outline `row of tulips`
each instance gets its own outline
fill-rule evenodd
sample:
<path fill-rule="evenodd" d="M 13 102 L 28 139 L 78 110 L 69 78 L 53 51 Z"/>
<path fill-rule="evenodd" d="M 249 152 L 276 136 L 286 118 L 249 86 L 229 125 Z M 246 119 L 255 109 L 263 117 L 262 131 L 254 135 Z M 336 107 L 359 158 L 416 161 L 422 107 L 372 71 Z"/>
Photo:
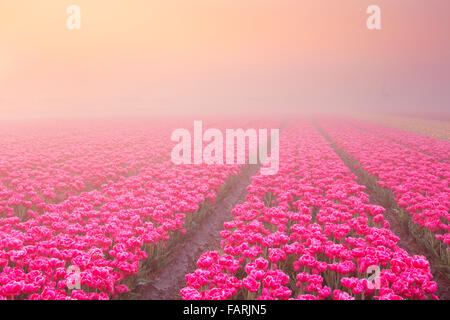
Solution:
<path fill-rule="evenodd" d="M 432 158 L 450 164 L 450 141 L 446 140 L 439 140 L 429 136 L 423 136 L 410 132 L 365 121 L 354 119 L 346 119 L 345 121 L 351 125 L 364 131 L 370 132 L 375 134 L 379 137 L 386 138 L 417 151 L 428 155 Z"/>
<path fill-rule="evenodd" d="M 277 174 L 272 176 L 263 176 L 259 174 L 252 179 L 245 202 L 236 206 L 232 212 L 234 219 L 224 224 L 220 250 L 207 252 L 199 257 L 196 271 L 186 275 L 186 287 L 179 291 L 183 299 L 299 299 L 304 300 L 327 299 L 347 300 L 352 299 L 422 299 L 435 298 L 436 284 L 432 279 L 427 259 L 422 256 L 411 256 L 397 245 L 399 239 L 390 230 L 390 225 L 383 217 L 384 208 L 371 204 L 363 186 L 356 184 L 356 178 L 338 157 L 325 139 L 310 123 L 296 121 L 283 131 L 280 143 L 280 168 Z"/>
<path fill-rule="evenodd" d="M 178 167 L 172 169 L 156 166 L 150 170 L 146 170 L 143 174 L 108 184 L 99 191 L 93 191 L 72 197 L 57 205 L 48 205 L 44 214 L 29 215 L 33 217 L 23 222 L 17 217 L 0 219 L 0 298 L 37 299 L 46 299 L 48 289 L 56 294 L 50 299 L 69 298 L 77 299 L 98 297 L 90 293 L 101 293 L 109 297 L 115 297 L 132 289 L 141 272 L 148 266 L 161 261 L 166 251 L 167 245 L 172 244 L 180 235 L 185 233 L 195 219 L 201 219 L 207 213 L 204 207 L 207 199 L 213 202 L 220 187 L 228 176 L 239 174 L 239 168 L 233 167 L 183 169 Z M 79 290 L 71 290 L 70 285 L 78 275 L 80 283 Z M 165 181 L 162 175 L 169 175 Z"/>
<path fill-rule="evenodd" d="M 445 265 L 450 265 L 450 200 L 449 196 L 450 192 L 449 180 L 450 176 L 450 163 L 443 161 L 439 161 L 429 156 L 405 146 L 394 142 L 379 135 L 368 131 L 362 131 L 350 125 L 331 119 L 322 119 L 317 122 L 321 128 L 336 145 L 339 150 L 349 156 L 349 160 L 356 169 L 364 171 L 366 183 L 372 185 L 375 190 L 379 190 L 380 198 L 387 199 L 386 203 L 398 209 L 399 217 L 408 224 L 409 231 L 430 250 L 433 255 Z"/>
<path fill-rule="evenodd" d="M 167 143 L 168 134 L 161 134 L 162 129 L 154 127 L 147 129 L 148 124 L 142 123 L 135 126 L 124 125 L 110 121 L 103 122 L 93 125 L 89 123 L 65 120 L 61 126 L 44 122 L 28 123 L 25 129 L 16 124 L 1 129 L 0 142 L 2 149 L 0 156 L 0 217 L 8 217 L 17 216 L 24 220 L 28 219 L 27 210 L 43 213 L 47 204 L 58 203 L 72 196 L 99 188 L 103 184 L 109 181 L 116 181 L 121 177 L 128 177 L 137 174 L 150 163 L 166 159 L 170 147 Z"/>
<path fill-rule="evenodd" d="M 230 187 L 241 171 L 243 165 L 174 165 L 170 159 L 170 135 L 166 136 L 160 132 L 152 138 L 144 135 L 148 140 L 143 148 L 155 150 L 138 153 L 134 162 L 130 162 L 131 166 L 143 159 L 138 171 L 131 176 L 122 175 L 114 179 L 103 178 L 103 183 L 96 189 L 69 196 L 58 203 L 44 202 L 38 212 L 32 207 L 26 209 L 27 219 L 22 219 L 3 210 L 0 220 L 0 299 L 103 299 L 116 298 L 130 291 L 140 278 L 149 271 L 159 266 L 172 245 L 186 232 L 200 222 L 225 188 Z M 113 134 L 110 142 L 104 141 L 106 149 L 111 150 L 111 155 L 129 150 L 115 141 Z M 85 143 L 95 143 L 87 136 Z M 162 140 L 167 141 L 165 146 L 159 145 Z M 140 131 L 136 130 L 133 136 L 138 136 Z M 144 161 L 143 153 L 150 157 Z M 153 151 L 154 157 L 149 160 Z M 92 165 L 90 161 L 86 166 Z"/>
<path fill-rule="evenodd" d="M 369 116 L 358 116 L 364 120 L 374 121 L 381 124 L 395 128 L 419 134 L 425 136 L 429 136 L 441 140 L 450 141 L 450 133 L 449 128 L 450 124 L 449 120 L 427 119 L 416 117 L 393 116 L 383 115 L 371 115 Z"/>

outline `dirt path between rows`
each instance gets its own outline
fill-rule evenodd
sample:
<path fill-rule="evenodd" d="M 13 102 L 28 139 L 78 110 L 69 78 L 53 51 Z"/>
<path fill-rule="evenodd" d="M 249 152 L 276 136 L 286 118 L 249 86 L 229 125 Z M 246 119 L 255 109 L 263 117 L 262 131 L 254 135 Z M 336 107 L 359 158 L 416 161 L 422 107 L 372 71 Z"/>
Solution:
<path fill-rule="evenodd" d="M 258 172 L 260 166 L 252 165 L 245 170 L 231 190 L 220 200 L 215 204 L 211 214 L 204 218 L 198 230 L 186 238 L 181 245 L 176 248 L 169 254 L 166 264 L 152 276 L 151 283 L 146 286 L 140 288 L 138 291 L 141 300 L 176 300 L 181 299 L 179 292 L 185 285 L 185 275 L 195 271 L 198 257 L 206 251 L 219 249 L 221 238 L 219 234 L 223 229 L 223 223 L 233 219 L 231 211 L 237 203 L 244 203 L 247 192 L 246 188 L 251 182 L 250 178 Z"/>

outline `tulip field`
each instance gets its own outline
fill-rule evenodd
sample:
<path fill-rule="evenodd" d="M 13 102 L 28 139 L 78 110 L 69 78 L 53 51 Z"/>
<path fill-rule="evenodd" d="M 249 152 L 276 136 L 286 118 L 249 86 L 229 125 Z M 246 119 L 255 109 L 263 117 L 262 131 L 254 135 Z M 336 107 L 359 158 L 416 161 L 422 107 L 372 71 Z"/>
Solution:
<path fill-rule="evenodd" d="M 225 215 L 226 221 L 219 228 L 208 230 L 207 236 L 216 241 L 198 248 L 200 253 L 176 275 L 184 282 L 169 289 L 177 299 L 194 300 L 242 299 L 247 300 L 357 300 L 450 299 L 450 140 L 443 124 L 435 127 L 423 120 L 419 131 L 418 118 L 412 122 L 382 118 L 369 119 L 354 117 L 335 118 L 318 116 L 313 118 L 269 119 L 250 121 L 223 119 L 209 122 L 207 126 L 217 128 L 280 128 L 279 147 L 279 169 L 275 175 L 262 175 L 259 166 L 243 190 L 241 201 L 229 196 L 246 171 L 255 164 L 174 164 L 171 160 L 171 132 L 176 128 L 193 126 L 190 121 L 124 120 L 39 120 L 1 125 L 0 133 L 0 300 L 81 300 L 134 299 L 144 295 L 165 271 L 167 264 L 177 264 L 177 249 L 191 247 L 190 239 L 198 232 L 208 217 Z M 223 198 L 233 202 L 231 210 L 223 209 Z"/>

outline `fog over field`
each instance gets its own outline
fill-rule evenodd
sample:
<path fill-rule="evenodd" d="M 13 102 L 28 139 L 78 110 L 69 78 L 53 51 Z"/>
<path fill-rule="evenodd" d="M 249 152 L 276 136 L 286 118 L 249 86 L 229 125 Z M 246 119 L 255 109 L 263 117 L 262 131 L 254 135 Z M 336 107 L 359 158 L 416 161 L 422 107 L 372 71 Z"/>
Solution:
<path fill-rule="evenodd" d="M 49 115 L 165 114 L 172 115 L 238 113 L 269 113 L 313 111 L 393 113 L 448 117 L 450 97 L 450 43 L 446 39 L 450 24 L 448 17 L 450 2 L 441 0 L 400 0 L 396 1 L 334 0 L 229 1 L 179 0 L 157 1 L 100 1 L 80 0 L 75 2 L 81 10 L 81 29 L 71 31 L 65 26 L 69 15 L 65 10 L 73 2 L 54 0 L 30 1 L 4 0 L 0 2 L 0 112 L 1 116 L 24 115 L 42 116 Z M 381 30 L 368 30 L 366 9 L 374 3 L 381 8 Z"/>

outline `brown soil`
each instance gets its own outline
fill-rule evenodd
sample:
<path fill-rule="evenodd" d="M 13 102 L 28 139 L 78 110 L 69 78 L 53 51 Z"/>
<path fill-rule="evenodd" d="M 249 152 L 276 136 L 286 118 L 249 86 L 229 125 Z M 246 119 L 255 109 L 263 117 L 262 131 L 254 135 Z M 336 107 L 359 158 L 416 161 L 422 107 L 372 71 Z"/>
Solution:
<path fill-rule="evenodd" d="M 245 199 L 247 193 L 246 188 L 250 183 L 250 178 L 257 173 L 259 167 L 255 165 L 249 165 L 226 195 L 215 204 L 211 213 L 203 219 L 198 229 L 193 233 L 187 236 L 168 256 L 165 265 L 149 276 L 149 284 L 141 287 L 137 288 L 141 300 L 176 300 L 181 299 L 179 292 L 185 285 L 185 275 L 194 272 L 196 268 L 196 263 L 199 256 L 207 251 L 219 249 L 221 238 L 219 234 L 223 229 L 223 223 L 233 219 L 231 211 L 237 203 L 242 203 Z"/>

